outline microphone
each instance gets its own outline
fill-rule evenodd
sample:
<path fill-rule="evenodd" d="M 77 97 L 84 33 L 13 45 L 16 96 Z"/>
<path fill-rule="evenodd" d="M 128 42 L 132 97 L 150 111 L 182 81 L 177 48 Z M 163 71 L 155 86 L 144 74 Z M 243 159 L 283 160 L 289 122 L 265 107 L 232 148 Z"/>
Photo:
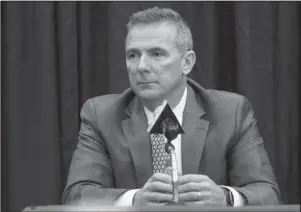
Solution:
<path fill-rule="evenodd" d="M 164 134 L 168 141 L 172 141 L 176 138 L 178 134 L 184 134 L 184 132 L 180 124 L 172 110 L 166 100 L 165 100 L 160 107 L 160 108 L 153 122 L 149 125 L 147 130 L 149 134 Z"/>
<path fill-rule="evenodd" d="M 168 164 L 171 164 L 170 170 L 171 169 L 170 173 L 172 180 L 173 194 L 173 198 L 172 202 L 167 203 L 166 205 L 184 205 L 184 203 L 178 201 L 178 167 L 174 144 L 170 143 L 180 134 L 184 134 L 184 132 L 180 124 L 172 110 L 167 101 L 164 101 L 164 102 L 161 107 L 162 111 L 159 115 L 155 117 L 155 121 L 148 127 L 148 131 L 151 135 L 153 133 L 162 134 L 166 137 L 167 141 L 165 145 L 165 150 L 169 155 L 170 153 L 170 160 Z"/>
<path fill-rule="evenodd" d="M 168 117 L 167 117 L 162 121 L 161 128 L 163 133 L 169 142 L 175 139 L 178 135 L 179 130 L 179 126 L 172 118 Z"/>

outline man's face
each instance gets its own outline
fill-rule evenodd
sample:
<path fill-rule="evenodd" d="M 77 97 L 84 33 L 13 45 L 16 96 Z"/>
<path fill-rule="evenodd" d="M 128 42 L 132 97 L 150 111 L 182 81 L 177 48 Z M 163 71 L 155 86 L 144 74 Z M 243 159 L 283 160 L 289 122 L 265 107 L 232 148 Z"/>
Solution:
<path fill-rule="evenodd" d="M 126 63 L 129 76 L 129 80 L 132 88 L 138 96 L 147 100 L 159 100 L 169 96 L 173 90 L 178 87 L 182 79 L 183 59 L 183 55 L 179 50 L 174 40 L 176 32 L 176 27 L 167 23 L 163 23 L 159 24 L 134 26 L 129 32 L 126 39 Z"/>

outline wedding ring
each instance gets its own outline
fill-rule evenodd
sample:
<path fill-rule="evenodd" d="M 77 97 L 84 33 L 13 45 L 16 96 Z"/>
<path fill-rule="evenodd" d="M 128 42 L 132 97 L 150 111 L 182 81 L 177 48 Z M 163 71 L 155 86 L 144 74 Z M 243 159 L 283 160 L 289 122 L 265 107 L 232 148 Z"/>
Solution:
<path fill-rule="evenodd" d="M 201 191 L 197 192 L 198 196 L 198 199 L 201 200 L 201 192 L 199 192 Z"/>

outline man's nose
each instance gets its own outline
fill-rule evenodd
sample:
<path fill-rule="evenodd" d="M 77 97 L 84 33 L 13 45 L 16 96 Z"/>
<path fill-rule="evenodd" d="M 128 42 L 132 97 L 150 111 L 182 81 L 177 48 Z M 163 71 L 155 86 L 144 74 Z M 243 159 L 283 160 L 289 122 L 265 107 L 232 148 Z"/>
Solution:
<path fill-rule="evenodd" d="M 146 55 L 142 55 L 140 58 L 139 62 L 138 63 L 137 69 L 140 71 L 147 71 L 148 69 L 149 60 L 147 56 Z"/>

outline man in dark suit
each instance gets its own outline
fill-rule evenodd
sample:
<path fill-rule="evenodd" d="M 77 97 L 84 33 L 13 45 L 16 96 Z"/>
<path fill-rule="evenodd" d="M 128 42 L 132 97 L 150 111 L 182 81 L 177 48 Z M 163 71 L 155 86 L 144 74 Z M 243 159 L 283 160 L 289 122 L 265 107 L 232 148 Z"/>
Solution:
<path fill-rule="evenodd" d="M 164 100 L 168 102 L 183 128 L 185 134 L 179 136 L 174 140 L 180 172 L 179 179 L 179 200 L 187 204 L 240 206 L 245 205 L 276 204 L 280 203 L 280 192 L 261 137 L 258 130 L 256 120 L 250 103 L 247 99 L 240 95 L 228 92 L 205 89 L 195 82 L 187 77 L 195 63 L 196 56 L 193 50 L 193 44 L 190 30 L 186 23 L 180 15 L 171 9 L 160 9 L 156 7 L 138 12 L 132 15 L 127 26 L 128 32 L 125 43 L 126 53 L 126 63 L 131 87 L 121 94 L 114 94 L 97 97 L 87 100 L 83 106 L 81 113 L 82 120 L 78 145 L 72 159 L 67 184 L 63 194 L 63 204 L 112 204 L 122 206 L 163 204 L 172 200 L 172 187 L 171 178 L 167 173 L 155 171 L 152 155 L 153 148 L 147 129 Z"/>

